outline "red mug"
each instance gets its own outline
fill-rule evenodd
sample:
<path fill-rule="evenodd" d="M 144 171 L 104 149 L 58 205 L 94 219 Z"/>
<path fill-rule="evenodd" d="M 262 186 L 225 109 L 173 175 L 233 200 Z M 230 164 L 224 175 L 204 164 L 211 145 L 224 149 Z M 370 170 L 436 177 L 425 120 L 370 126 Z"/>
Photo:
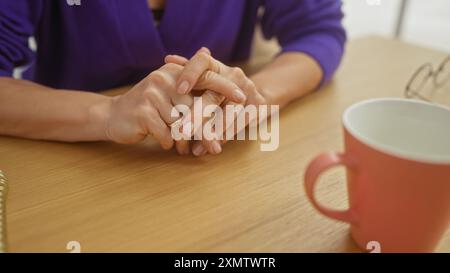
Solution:
<path fill-rule="evenodd" d="M 351 224 L 350 232 L 355 242 L 364 250 L 368 244 L 378 243 L 381 252 L 433 252 L 448 227 L 450 220 L 450 108 L 419 101 L 389 98 L 368 100 L 356 104 L 347 109 L 343 116 L 345 147 L 345 153 L 328 153 L 317 156 L 308 166 L 304 177 L 307 196 L 317 210 L 327 216 Z M 342 211 L 330 209 L 318 203 L 314 195 L 314 189 L 318 178 L 325 170 L 338 165 L 346 165 L 349 202 L 349 209 Z"/>

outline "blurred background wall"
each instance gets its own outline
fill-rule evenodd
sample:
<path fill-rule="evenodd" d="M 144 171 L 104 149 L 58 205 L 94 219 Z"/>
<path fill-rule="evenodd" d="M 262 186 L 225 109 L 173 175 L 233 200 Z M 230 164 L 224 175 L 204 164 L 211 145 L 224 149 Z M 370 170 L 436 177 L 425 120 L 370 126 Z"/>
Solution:
<path fill-rule="evenodd" d="M 404 0 L 406 3 L 405 15 L 400 38 L 406 41 L 450 52 L 450 0 Z M 374 34 L 393 37 L 395 35 L 398 18 L 402 0 L 343 0 L 346 17 L 344 23 L 347 29 L 350 38 L 357 38 L 366 35 Z"/>

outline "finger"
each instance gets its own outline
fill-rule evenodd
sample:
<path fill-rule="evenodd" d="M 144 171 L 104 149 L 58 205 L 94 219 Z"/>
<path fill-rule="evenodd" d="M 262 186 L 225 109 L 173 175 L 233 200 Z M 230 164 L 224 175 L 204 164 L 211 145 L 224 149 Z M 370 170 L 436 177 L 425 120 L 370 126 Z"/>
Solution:
<path fill-rule="evenodd" d="M 233 138 L 247 128 L 250 124 L 254 126 L 254 122 L 257 122 L 258 118 L 257 114 L 253 116 L 251 113 L 247 113 L 245 108 L 236 104 L 232 102 L 226 102 L 224 109 L 224 116 L 226 117 L 230 116 L 234 122 L 227 124 L 227 118 L 224 118 L 224 130 L 222 138 L 221 145 L 225 144 L 227 141 L 235 139 Z M 241 122 L 243 119 L 243 123 Z"/>
<path fill-rule="evenodd" d="M 200 49 L 184 66 L 185 66 L 177 82 L 177 91 L 182 94 L 185 94 L 191 91 L 196 84 L 198 80 L 204 72 L 209 70 L 220 74 L 221 68 L 224 65 L 211 57 L 210 52 L 204 49 Z"/>
<path fill-rule="evenodd" d="M 231 81 L 220 75 L 211 71 L 204 71 L 199 77 L 196 81 L 196 86 L 195 84 L 196 89 L 209 89 L 217 92 L 218 93 L 222 94 L 230 100 L 242 103 L 247 99 L 243 91 L 239 89 L 237 85 Z M 184 58 L 179 56 L 175 57 L 175 55 L 171 55 L 166 57 L 166 59 L 177 58 Z M 186 66 L 178 77 L 180 79 L 187 68 Z M 180 96 L 183 94 L 177 92 Z M 183 61 L 180 59 L 180 63 Z"/>
<path fill-rule="evenodd" d="M 196 85 L 196 88 L 201 89 L 208 89 L 223 95 L 228 99 L 235 102 L 240 103 L 245 103 L 247 98 L 243 92 L 235 83 L 229 80 L 217 73 L 210 71 L 205 71 L 199 78 Z"/>
<path fill-rule="evenodd" d="M 242 70 L 239 68 L 233 68 L 231 73 L 226 76 L 234 82 L 236 82 L 245 93 L 247 97 L 247 101 L 246 105 L 252 105 L 257 106 L 266 104 L 266 100 L 258 91 L 256 86 L 253 81 L 246 77 Z M 252 125 L 256 122 L 258 122 L 258 115 L 252 117 L 250 113 L 247 114 L 244 110 L 241 114 L 233 110 L 234 123 L 230 124 L 226 124 L 224 118 L 224 133 L 222 137 L 221 145 L 223 145 L 228 141 L 227 138 L 234 137 L 247 128 L 249 124 Z M 224 115 L 226 118 L 229 109 L 225 106 L 230 106 L 237 107 L 237 104 L 233 102 L 228 101 L 224 103 Z M 244 125 L 242 128 L 239 123 L 239 129 L 238 126 L 238 120 L 242 120 L 240 119 L 244 119 Z"/>
<path fill-rule="evenodd" d="M 192 149 L 194 156 L 199 157 L 203 156 L 207 154 L 207 150 L 206 149 L 201 142 L 197 141 L 195 142 L 194 143 Z"/>
<path fill-rule="evenodd" d="M 191 110 L 194 109 L 194 111 L 190 111 L 189 115 L 184 116 L 181 122 L 185 128 L 190 128 L 190 132 L 188 132 L 189 136 L 199 133 L 203 127 L 206 122 L 210 121 L 211 117 L 203 117 L 203 113 L 205 113 L 205 110 L 210 110 L 206 112 L 213 112 L 214 108 L 218 108 L 225 101 L 225 97 L 221 95 L 210 90 L 206 90 L 198 100 L 195 100 Z M 195 122 L 196 114 L 201 116 L 200 122 Z M 195 109 L 199 109 L 200 111 L 196 113 Z M 193 127 L 197 124 L 197 128 Z"/>
<path fill-rule="evenodd" d="M 177 64 L 183 66 L 184 66 L 190 61 L 186 58 L 178 55 L 167 55 L 164 60 L 166 64 L 168 63 L 172 63 Z"/>
<path fill-rule="evenodd" d="M 216 132 L 214 128 L 215 120 L 214 118 L 207 121 L 204 127 L 203 136 L 201 142 L 203 146 L 209 153 L 214 155 L 219 154 L 222 152 L 222 148 L 219 141 L 219 132 Z M 206 131 L 206 125 L 210 127 L 209 131 Z M 222 133 L 220 133 L 221 137 Z"/>
<path fill-rule="evenodd" d="M 196 52 L 199 53 L 203 52 L 209 55 L 212 55 L 210 50 L 206 47 L 202 47 Z"/>
<path fill-rule="evenodd" d="M 160 117 L 156 109 L 152 109 L 148 116 L 146 120 L 147 132 L 148 134 L 153 136 L 160 144 L 163 149 L 168 150 L 172 148 L 174 144 L 174 142 L 172 138 L 171 131 L 170 129 L 166 124 Z"/>
<path fill-rule="evenodd" d="M 247 103 L 250 104 L 255 104 L 255 102 L 259 102 L 260 97 L 261 97 L 259 92 L 256 86 L 252 80 L 247 77 L 245 73 L 241 68 L 237 67 L 233 67 L 233 68 L 228 69 L 227 73 L 223 76 L 225 77 L 233 82 L 243 91 L 247 98 Z"/>
<path fill-rule="evenodd" d="M 219 135 L 222 136 L 223 128 L 217 128 L 216 125 L 219 121 L 221 126 L 223 121 L 223 116 L 222 112 L 216 112 L 217 108 L 221 108 L 222 103 L 225 101 L 225 97 L 221 96 L 221 95 L 214 92 L 208 90 L 203 94 L 202 98 L 203 110 L 202 108 L 203 113 L 210 113 L 214 108 L 214 117 L 203 118 L 202 124 L 204 124 L 203 129 L 203 137 L 201 142 L 206 150 L 211 154 L 218 154 L 222 152 L 222 149 L 219 140 Z M 207 109 L 208 106 L 211 109 Z"/>
<path fill-rule="evenodd" d="M 153 104 L 158 111 L 163 121 L 168 125 L 170 125 L 174 123 L 182 117 L 174 105 L 172 104 L 171 99 L 166 93 L 161 92 L 161 93 L 152 95 L 154 96 L 151 100 Z"/>
<path fill-rule="evenodd" d="M 172 105 L 176 106 L 181 105 L 185 105 L 189 107 L 193 104 L 193 97 L 189 94 L 180 94 L 176 92 L 176 80 L 181 72 L 182 66 L 172 63 L 168 63 L 160 69 L 163 71 L 157 71 L 153 72 L 151 80 L 163 90 L 170 98 Z M 157 75 L 159 74 L 165 74 L 163 75 Z M 154 82 L 156 78 L 156 83 Z"/>
<path fill-rule="evenodd" d="M 188 59 L 182 56 L 178 55 L 167 55 L 164 60 L 166 64 L 168 63 L 172 63 L 184 66 L 190 61 Z M 196 54 L 201 52 L 211 55 L 211 53 L 209 49 L 205 47 L 203 47 L 199 50 L 198 50 Z"/>
<path fill-rule="evenodd" d="M 175 145 L 177 152 L 181 155 L 188 155 L 190 152 L 190 146 L 189 142 L 185 140 L 180 140 L 182 141 L 177 141 L 176 140 Z"/>
<path fill-rule="evenodd" d="M 174 106 L 172 103 L 172 99 L 170 95 L 166 90 L 172 90 L 175 86 L 175 80 L 166 73 L 160 71 L 156 71 L 152 73 L 151 81 L 152 79 L 153 86 L 151 86 L 145 90 L 145 96 L 152 104 L 158 110 L 159 114 L 162 118 L 165 123 L 170 125 L 179 119 L 181 115 L 173 115 Z"/>
<path fill-rule="evenodd" d="M 221 144 L 219 140 L 202 140 L 200 143 L 206 150 L 209 154 L 216 155 L 221 153 L 222 152 L 222 148 Z"/>
<path fill-rule="evenodd" d="M 177 93 L 172 92 L 168 92 L 170 93 L 169 95 L 171 99 L 172 104 L 176 106 L 176 107 L 180 105 L 185 105 L 189 107 L 190 107 L 193 105 L 194 99 L 191 95 L 181 95 Z"/>

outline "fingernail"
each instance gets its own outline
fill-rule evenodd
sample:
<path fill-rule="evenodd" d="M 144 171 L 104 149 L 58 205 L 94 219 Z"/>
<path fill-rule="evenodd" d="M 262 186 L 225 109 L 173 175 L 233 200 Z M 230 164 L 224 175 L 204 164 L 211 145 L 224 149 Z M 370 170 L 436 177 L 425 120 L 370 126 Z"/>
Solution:
<path fill-rule="evenodd" d="M 205 150 L 204 146 L 201 144 L 196 146 L 193 149 L 193 154 L 196 156 L 200 156 Z"/>
<path fill-rule="evenodd" d="M 221 145 L 217 142 L 213 142 L 212 145 L 213 150 L 215 154 L 220 154 L 222 151 Z"/>
<path fill-rule="evenodd" d="M 182 94 L 186 94 L 188 92 L 189 86 L 190 88 L 189 82 L 185 81 L 183 81 L 179 86 L 177 90 L 178 92 L 178 93 Z"/>
<path fill-rule="evenodd" d="M 245 102 L 246 100 L 247 99 L 245 95 L 241 90 L 237 89 L 236 89 L 234 93 L 234 97 L 237 101 L 238 102 Z"/>

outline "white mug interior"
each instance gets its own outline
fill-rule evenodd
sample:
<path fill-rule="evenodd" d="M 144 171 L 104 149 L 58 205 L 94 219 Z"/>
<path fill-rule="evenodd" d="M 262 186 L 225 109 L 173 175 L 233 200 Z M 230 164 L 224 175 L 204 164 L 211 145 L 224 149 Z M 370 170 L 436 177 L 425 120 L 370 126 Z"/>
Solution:
<path fill-rule="evenodd" d="M 360 141 L 379 151 L 405 159 L 436 164 L 450 164 L 450 108 L 416 100 L 387 98 L 385 99 L 375 99 L 359 102 L 349 107 L 345 112 L 343 118 L 343 122 L 346 129 L 356 138 Z"/>

